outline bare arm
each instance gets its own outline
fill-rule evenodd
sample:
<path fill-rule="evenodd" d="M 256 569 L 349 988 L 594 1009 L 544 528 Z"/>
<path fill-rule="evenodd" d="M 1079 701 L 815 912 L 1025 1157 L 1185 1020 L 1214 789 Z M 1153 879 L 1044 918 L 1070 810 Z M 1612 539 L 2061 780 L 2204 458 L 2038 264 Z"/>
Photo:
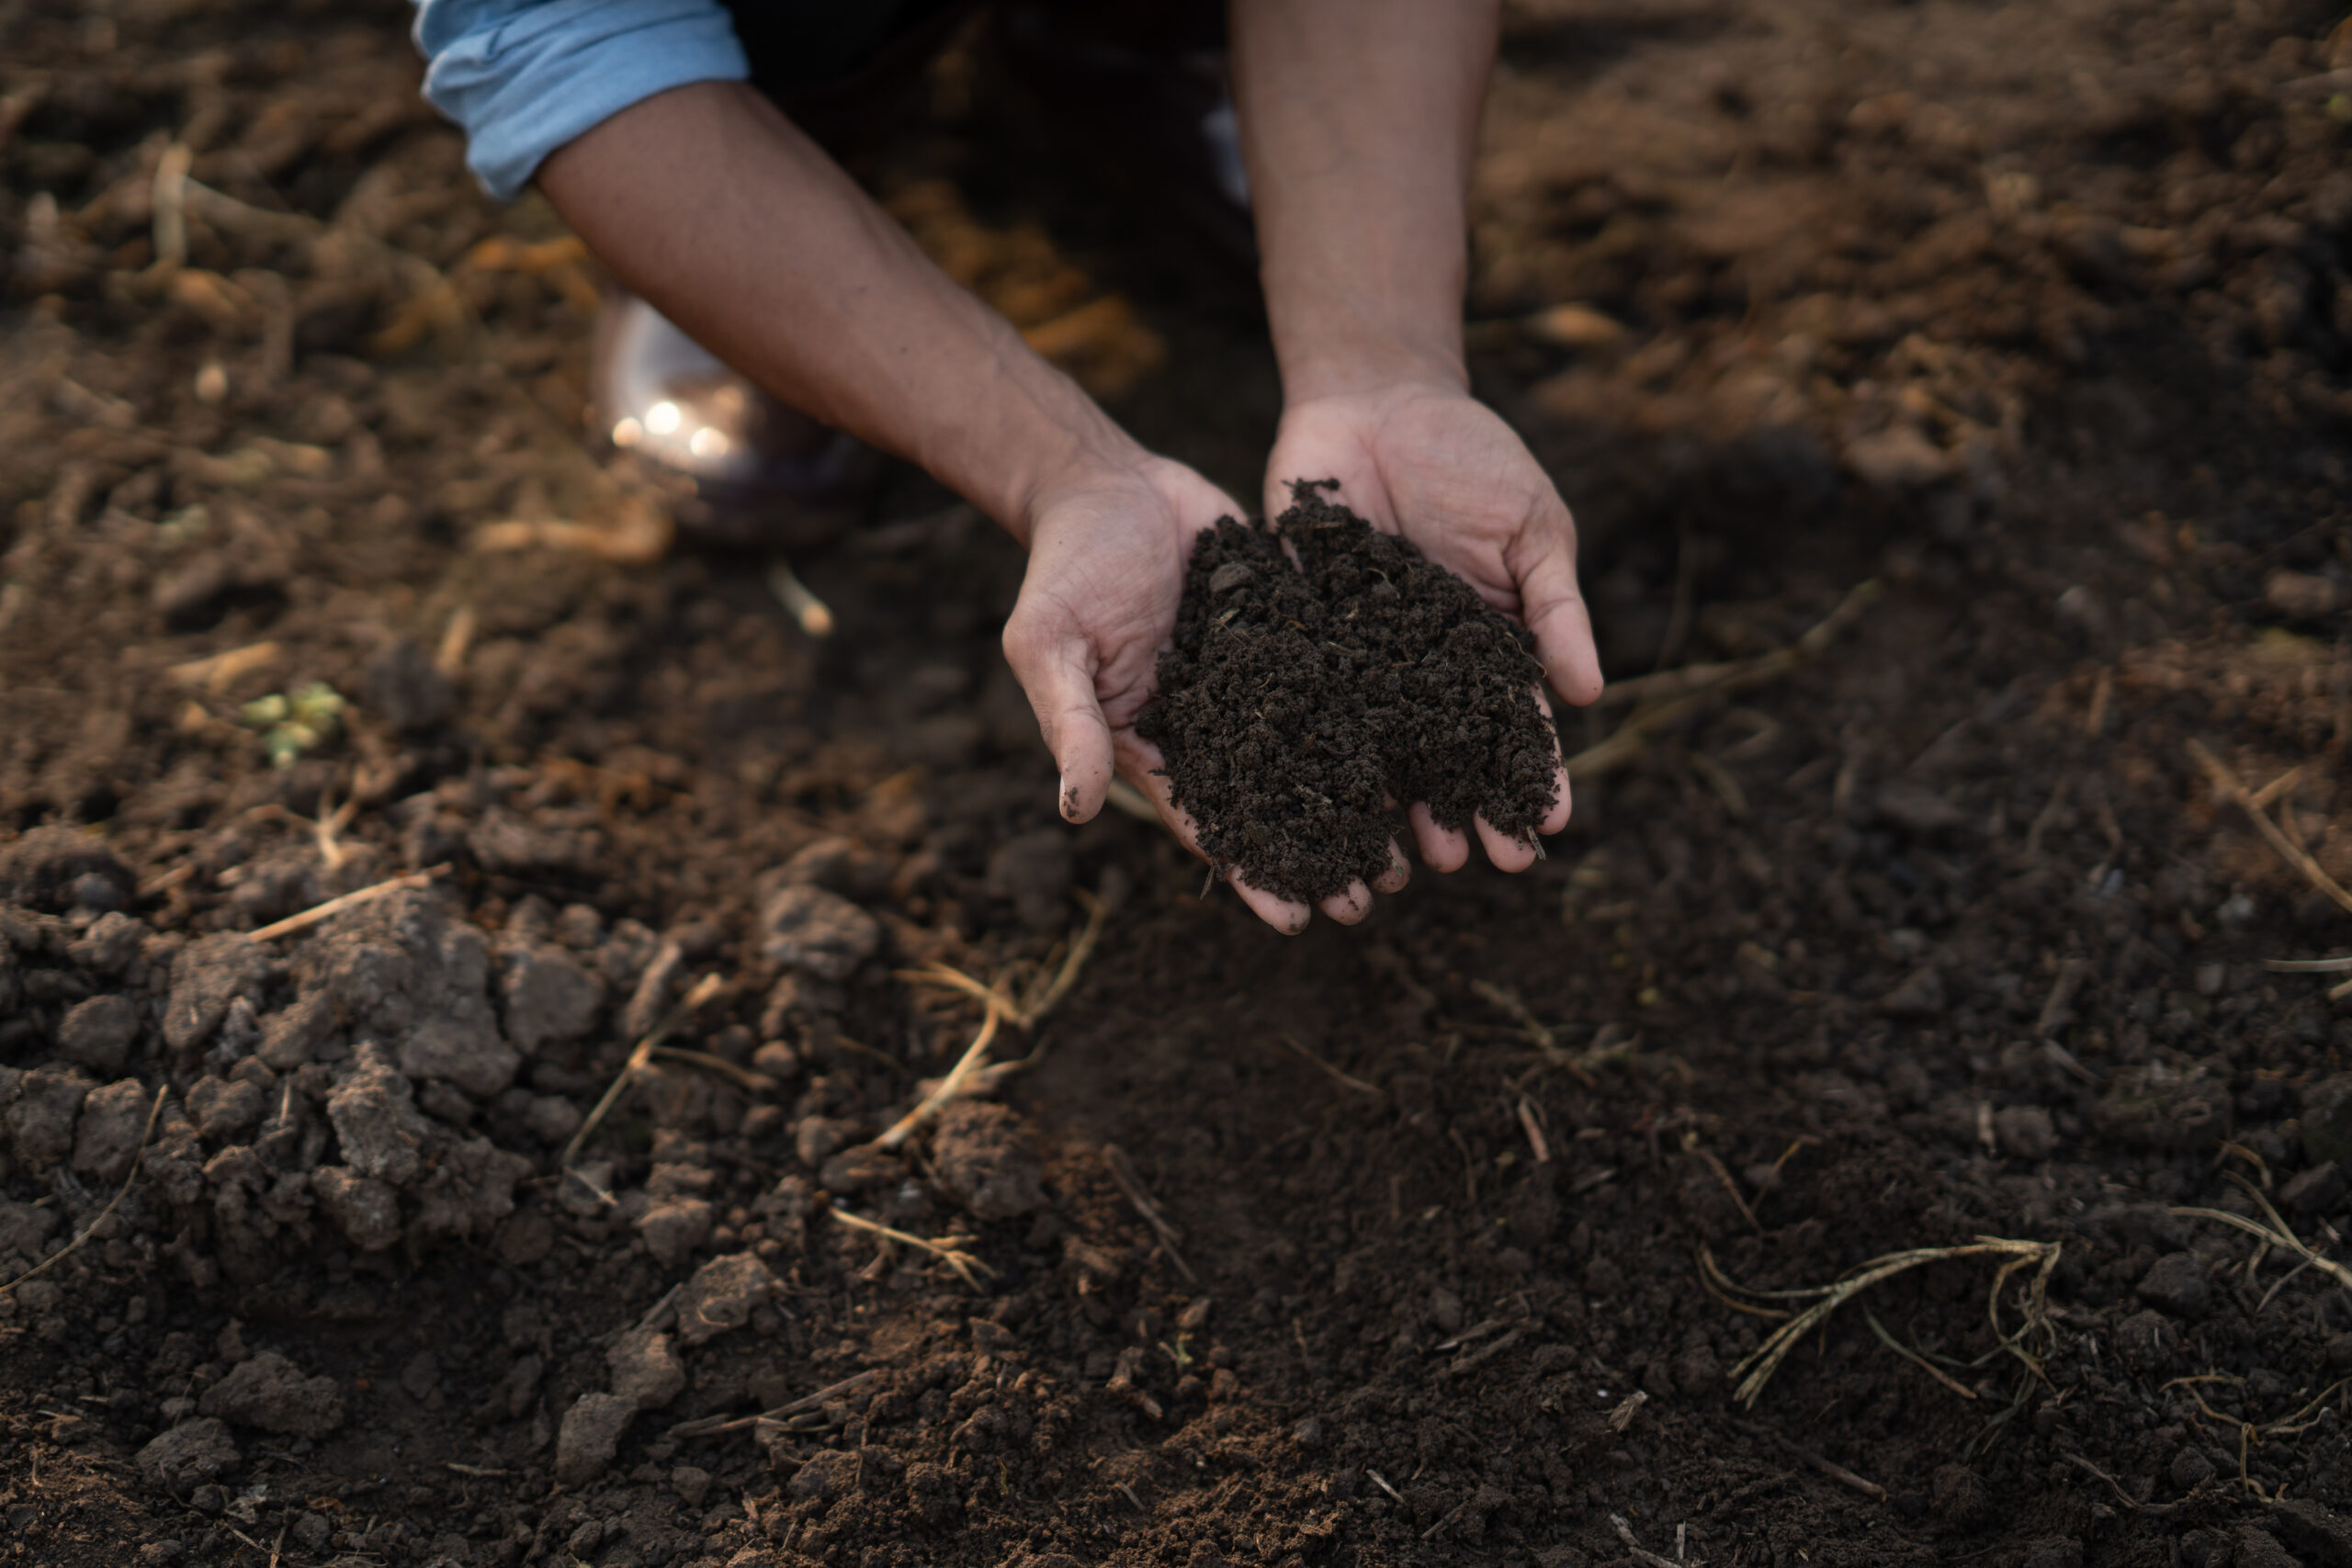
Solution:
<path fill-rule="evenodd" d="M 596 126 L 545 160 L 537 179 L 562 215 L 624 282 L 737 369 L 797 408 L 921 466 L 996 518 L 1031 554 L 1003 645 L 1060 771 L 1059 809 L 1082 822 L 1101 810 L 1114 770 L 1144 792 L 1187 844 L 1198 850 L 1191 821 L 1172 805 L 1158 755 L 1132 728 L 1151 691 L 1158 651 L 1171 637 L 1186 559 L 1196 532 L 1240 508 L 1191 469 L 1146 452 L 1068 378 L 1031 352 L 1004 320 L 943 275 L 823 152 L 757 92 L 737 84 L 702 83 L 649 97 Z M 1229 875 L 1243 897 L 1268 922 L 1295 932 L 1309 912 Z"/>
<path fill-rule="evenodd" d="M 1460 389 L 1467 384 L 1462 367 L 1461 313 L 1466 267 L 1464 199 L 1480 108 L 1498 36 L 1499 6 L 1491 0 L 1252 0 L 1232 6 L 1236 92 L 1263 259 L 1262 275 L 1287 400 L 1295 402 L 1413 377 Z"/>
<path fill-rule="evenodd" d="M 1460 325 L 1467 267 L 1465 197 L 1483 96 L 1499 31 L 1497 0 L 1234 0 L 1236 101 L 1255 204 L 1268 307 L 1286 404 L 1264 484 L 1269 514 L 1284 505 L 1289 480 L 1338 479 L 1341 499 L 1377 526 L 1403 535 L 1530 627 L 1551 685 L 1573 703 L 1592 701 L 1602 682 L 1577 576 L 1574 521 L 1551 481 L 1514 432 L 1468 393 Z M 1408 812 L 1424 862 L 1448 871 L 1467 860 L 1469 843 L 1413 803 Z M 1481 819 L 1476 829 L 1490 860 L 1505 870 L 1523 870 L 1538 854 L 1534 844 L 1505 839 Z M 1565 768 L 1542 831 L 1559 831 L 1570 815 Z"/>
<path fill-rule="evenodd" d="M 1032 353 L 1004 320 L 946 277 L 832 161 L 756 91 L 737 83 L 705 83 L 661 94 L 615 116 L 550 155 L 537 178 L 560 212 L 622 281 L 741 372 L 798 409 L 923 467 L 1029 544 L 1035 516 L 1053 491 L 1088 470 L 1136 468 L 1148 457 L 1066 377 Z"/>

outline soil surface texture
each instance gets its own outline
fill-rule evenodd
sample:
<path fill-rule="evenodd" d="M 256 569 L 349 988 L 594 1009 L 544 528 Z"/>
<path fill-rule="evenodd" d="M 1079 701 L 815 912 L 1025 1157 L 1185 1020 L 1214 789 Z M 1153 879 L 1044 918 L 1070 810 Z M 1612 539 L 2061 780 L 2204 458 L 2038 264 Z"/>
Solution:
<path fill-rule="evenodd" d="M 1160 746 L 1175 801 L 1193 817 L 1204 851 L 1256 886 L 1308 904 L 1383 874 L 1393 852 L 1397 802 L 1425 802 L 1440 825 L 1465 832 L 1478 815 L 1504 835 L 1530 840 L 1557 795 L 1558 738 L 1534 696 L 1543 676 L 1523 632 L 1485 604 L 1466 582 L 1320 494 L 1337 482 L 1295 484 L 1294 504 L 1269 525 L 1226 520 L 1201 536 L 1193 553 L 1172 649 L 1159 660 L 1159 696 L 1138 719 L 1138 734 Z"/>
<path fill-rule="evenodd" d="M 1152 824 L 1058 821 L 1054 768 L 996 649 L 1020 553 L 919 477 L 893 470 L 863 527 L 794 563 L 839 627 L 813 641 L 773 593 L 766 559 L 674 547 L 668 497 L 582 451 L 583 378 L 600 279 L 537 201 L 499 210 L 471 191 L 456 135 L 418 104 L 406 6 L 21 0 L 0 9 L 0 1563 L 76 1568 L 1262 1568 L 1930 1565 L 2188 1568 L 2352 1562 L 2352 1000 L 2316 963 L 2351 949 L 2352 551 L 2352 31 L 2303 0 L 1512 0 L 1474 179 L 1469 371 L 1576 504 L 1610 694 L 1562 721 L 1577 815 L 1528 874 L 1422 874 L 1359 925 L 1276 939 Z M 1057 171 L 1066 145 L 973 47 L 947 62 L 903 142 L 856 171 L 941 262 L 1104 396 L 1146 442 L 1254 494 L 1280 406 L 1252 285 L 1193 265 Z M 887 1137 L 988 1026 L 980 1093 Z"/>

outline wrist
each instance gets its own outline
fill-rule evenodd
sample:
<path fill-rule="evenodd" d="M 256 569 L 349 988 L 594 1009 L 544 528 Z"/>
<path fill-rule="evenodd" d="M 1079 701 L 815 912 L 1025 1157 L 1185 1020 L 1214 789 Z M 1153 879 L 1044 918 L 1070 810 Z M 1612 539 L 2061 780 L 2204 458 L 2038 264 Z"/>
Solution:
<path fill-rule="evenodd" d="M 1275 310 L 1274 340 L 1286 406 L 1327 398 L 1357 395 L 1399 386 L 1419 386 L 1466 394 L 1469 383 L 1464 356 L 1458 297 L 1448 295 L 1444 303 L 1409 311 L 1326 293 L 1308 310 Z"/>
<path fill-rule="evenodd" d="M 1072 380 L 1026 351 L 1016 339 L 1000 364 L 1010 373 L 993 386 L 978 388 L 967 405 L 971 416 L 941 434 L 935 447 L 921 457 L 922 466 L 998 523 L 1025 549 L 1030 547 L 1037 520 L 1058 497 L 1141 467 L 1149 455 Z"/>

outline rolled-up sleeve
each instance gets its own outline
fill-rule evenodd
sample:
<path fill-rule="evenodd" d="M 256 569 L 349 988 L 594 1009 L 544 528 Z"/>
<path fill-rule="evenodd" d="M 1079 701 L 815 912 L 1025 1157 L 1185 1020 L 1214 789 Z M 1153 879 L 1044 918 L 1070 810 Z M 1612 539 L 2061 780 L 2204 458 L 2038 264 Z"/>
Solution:
<path fill-rule="evenodd" d="M 420 0 L 413 36 L 427 62 L 423 95 L 466 132 L 469 165 L 493 197 L 509 201 L 520 194 L 548 155 L 604 120 L 654 94 L 697 82 L 747 80 L 749 64 L 728 12 L 717 0 Z"/>

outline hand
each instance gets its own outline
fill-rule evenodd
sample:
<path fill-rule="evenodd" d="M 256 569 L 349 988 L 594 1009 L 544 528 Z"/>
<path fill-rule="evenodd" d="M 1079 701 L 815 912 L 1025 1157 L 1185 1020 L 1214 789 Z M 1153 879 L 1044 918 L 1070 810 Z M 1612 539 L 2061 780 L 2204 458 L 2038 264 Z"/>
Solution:
<path fill-rule="evenodd" d="M 1244 509 L 1189 468 L 1163 459 L 1142 457 L 1130 467 L 1093 467 L 1046 490 L 1031 506 L 1027 530 L 1031 558 L 1002 641 L 1008 660 L 1028 696 L 1060 773 L 1060 807 L 1067 820 L 1084 823 L 1100 812 L 1114 771 L 1144 794 L 1185 847 L 1202 855 L 1194 823 L 1172 801 L 1158 748 L 1136 736 L 1134 722 L 1154 692 L 1157 656 L 1171 640 L 1185 571 L 1196 536 L 1222 516 L 1240 515 Z M 1252 910 L 1286 935 L 1302 931 L 1311 917 L 1307 907 L 1250 886 L 1229 866 L 1226 877 Z M 1360 886 L 1323 902 L 1335 919 L 1361 919 L 1371 898 Z"/>
<path fill-rule="evenodd" d="M 1575 570 L 1576 536 L 1572 516 L 1538 463 L 1505 422 L 1457 386 L 1442 379 L 1398 381 L 1294 402 L 1284 412 L 1267 473 L 1265 504 L 1270 518 L 1291 504 L 1291 480 L 1338 479 L 1338 499 L 1379 529 L 1408 538 L 1430 559 L 1462 576 L 1491 604 L 1531 628 L 1549 684 L 1566 701 L 1580 705 L 1599 696 L 1602 678 Z M 1438 826 L 1422 803 L 1409 803 L 1408 817 L 1422 861 L 1442 873 L 1459 869 L 1469 857 L 1466 835 Z M 1499 834 L 1479 817 L 1475 827 L 1489 859 L 1502 871 L 1522 871 L 1538 858 L 1534 845 Z M 1562 766 L 1554 806 L 1538 829 L 1546 835 L 1563 829 L 1571 813 L 1569 781 Z"/>

